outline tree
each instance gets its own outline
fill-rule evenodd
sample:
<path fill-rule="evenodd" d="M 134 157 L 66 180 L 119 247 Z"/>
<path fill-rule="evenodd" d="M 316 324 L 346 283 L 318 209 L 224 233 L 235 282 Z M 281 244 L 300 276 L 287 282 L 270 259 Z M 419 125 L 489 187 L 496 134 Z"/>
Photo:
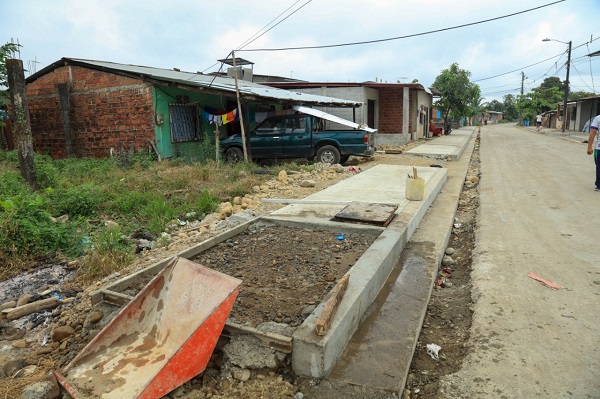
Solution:
<path fill-rule="evenodd" d="M 485 104 L 486 108 L 491 111 L 502 112 L 504 111 L 504 107 L 503 103 L 499 102 L 499 101 L 495 99 L 489 102 L 490 103 Z"/>
<path fill-rule="evenodd" d="M 596 94 L 591 92 L 583 91 L 572 91 L 574 92 L 569 92 L 569 100 L 577 100 L 583 98 L 595 96 Z"/>
<path fill-rule="evenodd" d="M 557 77 L 548 77 L 540 84 L 539 89 L 544 90 L 555 88 L 559 89 L 563 94 L 564 96 L 564 92 L 565 86 L 561 80 Z"/>
<path fill-rule="evenodd" d="M 503 97 L 503 111 L 505 115 L 508 120 L 513 121 L 517 119 L 519 112 L 517 108 L 517 100 L 514 95 L 508 94 Z"/>
<path fill-rule="evenodd" d="M 445 123 L 449 122 L 454 118 L 458 118 L 472 115 L 480 97 L 480 91 L 479 86 L 469 81 L 471 73 L 459 67 L 458 63 L 453 63 L 449 68 L 441 71 L 440 75 L 437 76 L 432 86 L 441 93 L 441 98 L 434 103 L 441 111 Z"/>
<path fill-rule="evenodd" d="M 7 105 L 9 101 L 8 85 L 8 81 L 6 65 L 6 61 L 8 58 L 12 58 L 12 54 L 17 50 L 20 45 L 13 43 L 7 43 L 0 47 L 0 107 Z M 8 117 L 8 114 L 1 109 L 0 110 L 0 134 L 3 134 L 1 129 L 5 126 L 4 119 Z"/>

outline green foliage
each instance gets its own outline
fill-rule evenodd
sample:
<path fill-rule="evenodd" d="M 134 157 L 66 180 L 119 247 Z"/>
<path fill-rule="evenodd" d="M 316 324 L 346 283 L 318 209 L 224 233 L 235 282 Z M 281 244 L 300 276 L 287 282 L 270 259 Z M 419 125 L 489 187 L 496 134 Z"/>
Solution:
<path fill-rule="evenodd" d="M 562 102 L 563 93 L 556 87 L 552 87 L 548 89 L 543 89 L 539 87 L 532 89 L 532 91 L 520 97 L 517 105 L 521 112 L 524 120 L 533 120 L 537 114 L 554 109 L 556 109 L 557 103 Z"/>
<path fill-rule="evenodd" d="M 105 229 L 101 229 L 91 241 L 92 246 L 81 260 L 80 267 L 78 271 L 78 280 L 89 283 L 107 276 L 114 272 L 121 270 L 130 263 L 133 258 L 132 248 L 122 233 L 119 227 L 110 227 Z"/>
<path fill-rule="evenodd" d="M 432 86 L 441 93 L 441 98 L 434 104 L 440 109 L 445 120 L 456 119 L 465 116 L 471 116 L 478 112 L 481 92 L 479 86 L 469 81 L 471 73 L 465 69 L 460 69 L 458 63 L 453 63 L 449 68 L 442 71 L 436 78 Z"/>
<path fill-rule="evenodd" d="M 52 202 L 50 209 L 57 215 L 67 214 L 71 216 L 81 216 L 85 217 L 94 215 L 99 209 L 100 204 L 106 201 L 108 197 L 104 193 L 101 187 L 95 186 L 94 183 L 85 183 L 81 185 L 70 187 L 60 190 L 55 190 L 49 195 Z"/>
<path fill-rule="evenodd" d="M 512 121 L 516 120 L 518 117 L 517 100 L 514 95 L 508 94 L 503 97 L 503 105 L 505 116 L 504 120 L 508 119 Z"/>
<path fill-rule="evenodd" d="M 76 255 L 79 249 L 78 245 L 79 237 L 77 230 L 77 222 L 72 222 L 59 223 L 51 219 L 50 215 L 45 209 L 45 203 L 42 197 L 35 193 L 28 193 L 0 201 L 0 256 L 5 257 L 19 257 L 23 255 L 36 256 L 51 254 L 61 251 L 67 254 Z"/>
<path fill-rule="evenodd" d="M 574 100 L 582 99 L 583 98 L 595 96 L 596 94 L 591 92 L 583 91 L 572 91 L 574 92 L 569 92 L 569 100 L 573 101 Z"/>
<path fill-rule="evenodd" d="M 196 210 L 199 214 L 206 214 L 212 212 L 216 210 L 219 204 L 219 200 L 211 195 L 208 190 L 203 190 L 201 194 L 198 197 L 195 204 Z"/>
<path fill-rule="evenodd" d="M 19 174 L 12 171 L 7 171 L 5 172 L 0 172 L 0 199 L 19 195 L 24 194 L 27 190 L 24 180 Z"/>
<path fill-rule="evenodd" d="M 38 189 L 43 189 L 56 186 L 58 182 L 58 171 L 55 165 L 53 160 L 49 156 L 45 155 L 37 155 L 34 159 L 35 168 L 36 172 L 36 183 Z"/>
<path fill-rule="evenodd" d="M 168 222 L 174 219 L 178 214 L 177 209 L 173 206 L 165 201 L 162 197 L 157 195 L 149 201 L 149 203 L 142 209 L 141 214 L 147 221 L 147 226 L 149 231 L 156 234 L 163 232 Z"/>
<path fill-rule="evenodd" d="M 116 159 L 68 159 L 56 160 L 36 154 L 35 161 L 39 179 L 37 191 L 32 192 L 20 175 L 17 152 L 0 151 L 0 265 L 18 265 L 23 260 L 43 256 L 47 257 L 59 254 L 75 257 L 80 255 L 86 247 L 85 258 L 80 260 L 82 278 L 97 278 L 119 269 L 131 261 L 131 248 L 124 236 L 139 228 L 158 236 L 175 220 L 190 212 L 203 216 L 216 210 L 220 202 L 253 192 L 252 187 L 272 178 L 272 174 L 253 174 L 256 165 L 242 163 L 237 165 L 218 164 L 212 160 L 201 164 L 178 161 L 155 162 L 150 155 L 135 156 L 131 168 L 121 169 Z M 121 229 L 118 233 L 106 231 L 101 220 L 117 220 Z M 301 168 L 290 164 L 288 170 Z"/>
<path fill-rule="evenodd" d="M 6 60 L 12 58 L 13 53 L 18 50 L 21 46 L 17 44 L 13 43 L 7 43 L 0 47 L 0 105 L 4 105 L 8 103 L 8 98 L 9 98 L 7 89 L 8 85 L 8 81 L 6 65 Z M 4 126 L 3 122 L 0 118 L 0 126 Z"/>

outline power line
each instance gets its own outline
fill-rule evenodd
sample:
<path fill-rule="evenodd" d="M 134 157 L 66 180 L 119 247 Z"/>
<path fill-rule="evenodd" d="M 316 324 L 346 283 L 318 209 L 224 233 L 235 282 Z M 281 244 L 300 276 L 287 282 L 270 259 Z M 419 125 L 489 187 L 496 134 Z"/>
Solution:
<path fill-rule="evenodd" d="M 529 9 L 493 18 L 470 23 L 439 29 L 413 34 L 389 38 L 366 41 L 336 44 L 326 45 L 293 47 L 277 48 L 247 49 L 242 51 L 252 52 L 263 51 L 277 51 L 300 50 L 314 49 L 331 48 L 349 46 L 371 44 L 397 40 L 415 37 L 452 30 L 485 23 L 526 13 L 563 2 L 566 0 L 559 0 L 544 5 Z"/>
<path fill-rule="evenodd" d="M 502 76 L 519 71 L 520 70 L 528 68 L 542 63 L 552 59 L 563 55 L 563 53 L 559 54 L 558 54 L 551 57 L 535 63 L 524 67 L 518 68 L 514 70 L 500 74 L 485 78 L 474 80 L 471 82 L 473 83 L 477 82 L 491 79 Z"/>
<path fill-rule="evenodd" d="M 242 51 L 242 49 L 256 40 L 265 34 L 290 17 L 311 2 L 313 0 L 308 0 L 308 1 L 281 20 L 267 30 L 262 33 L 258 36 L 249 41 L 244 42 L 236 51 Z M 259 31 L 258 33 L 263 30 L 278 18 L 300 1 L 298 0 L 275 18 Z M 257 34 L 253 35 L 254 36 Z"/>

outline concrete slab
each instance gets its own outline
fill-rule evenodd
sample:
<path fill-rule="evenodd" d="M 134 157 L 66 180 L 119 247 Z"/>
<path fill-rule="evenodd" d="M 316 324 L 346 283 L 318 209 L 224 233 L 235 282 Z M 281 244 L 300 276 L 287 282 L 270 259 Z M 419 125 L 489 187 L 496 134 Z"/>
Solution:
<path fill-rule="evenodd" d="M 347 290 L 331 323 L 329 332 L 324 336 L 316 336 L 315 331 L 315 322 L 324 307 L 320 304 L 296 331 L 293 338 L 292 364 L 295 372 L 300 375 L 322 378 L 330 373 L 359 324 L 362 317 L 377 295 L 395 265 L 404 247 L 447 179 L 447 170 L 441 168 L 417 167 L 418 174 L 425 180 L 425 195 L 422 201 L 407 201 L 404 192 L 407 174 L 412 172 L 412 167 L 395 165 L 378 165 L 306 198 L 306 203 L 291 204 L 265 218 L 280 223 L 291 222 L 297 225 L 303 221 L 322 226 L 337 227 L 341 233 L 346 228 L 354 228 L 355 224 L 329 221 L 346 205 L 340 202 L 345 200 L 394 204 L 398 205 L 395 218 L 379 235 L 373 244 L 358 260 L 349 272 L 350 278 Z"/>
<path fill-rule="evenodd" d="M 420 145 L 408 151 L 407 154 L 430 157 L 439 159 L 449 157 L 453 160 L 458 160 L 464 151 L 472 136 L 474 131 L 468 127 L 464 129 L 453 130 L 451 134 L 439 136 L 430 141 L 425 144 Z"/>
<path fill-rule="evenodd" d="M 415 348 L 429 301 L 434 280 L 451 232 L 458 201 L 474 145 L 475 136 L 469 143 L 463 159 L 450 165 L 448 181 L 405 248 L 388 279 L 346 349 L 343 355 L 327 379 L 336 383 L 397 392 L 400 397 L 406 381 Z M 322 399 L 319 394 L 315 399 Z"/>

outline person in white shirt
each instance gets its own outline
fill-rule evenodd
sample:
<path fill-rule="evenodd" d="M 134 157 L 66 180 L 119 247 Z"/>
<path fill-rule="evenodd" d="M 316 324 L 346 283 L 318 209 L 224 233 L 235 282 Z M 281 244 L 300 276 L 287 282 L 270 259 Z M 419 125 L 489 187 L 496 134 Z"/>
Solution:
<path fill-rule="evenodd" d="M 538 114 L 536 117 L 536 122 L 537 130 L 539 131 L 541 128 L 542 122 L 542 118 L 541 114 Z"/>
<path fill-rule="evenodd" d="M 600 114 L 593 119 L 593 120 L 590 126 L 590 132 L 588 140 L 587 155 L 592 155 L 593 154 L 596 167 L 595 191 L 600 191 L 600 159 L 598 159 L 600 151 L 600 138 L 598 133 L 600 128 Z M 594 139 L 596 139 L 595 146 L 594 145 Z"/>

